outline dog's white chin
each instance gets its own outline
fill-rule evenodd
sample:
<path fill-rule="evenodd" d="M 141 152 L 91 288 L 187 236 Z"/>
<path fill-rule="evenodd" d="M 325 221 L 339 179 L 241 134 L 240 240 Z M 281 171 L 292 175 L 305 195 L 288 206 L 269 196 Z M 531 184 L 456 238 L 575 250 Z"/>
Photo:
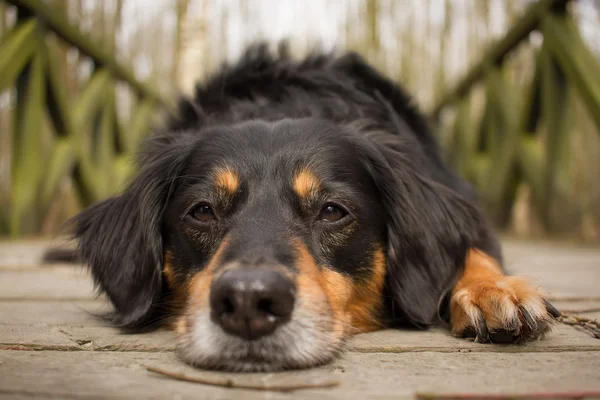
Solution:
<path fill-rule="evenodd" d="M 344 340 L 335 336 L 332 330 L 332 322 L 330 318 L 294 314 L 289 322 L 279 327 L 271 334 L 255 340 L 247 340 L 228 334 L 210 319 L 207 313 L 199 312 L 189 316 L 189 331 L 180 335 L 177 354 L 186 362 L 199 368 L 243 372 L 266 372 L 314 367 L 332 361 L 342 348 Z"/>

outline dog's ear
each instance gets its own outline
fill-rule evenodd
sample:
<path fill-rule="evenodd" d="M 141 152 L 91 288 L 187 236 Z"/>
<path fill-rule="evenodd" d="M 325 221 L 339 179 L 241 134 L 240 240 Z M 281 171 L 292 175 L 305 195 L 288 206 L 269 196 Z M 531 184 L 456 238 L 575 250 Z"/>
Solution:
<path fill-rule="evenodd" d="M 447 171 L 441 170 L 425 174 L 434 166 L 426 165 L 427 161 L 418 144 L 405 141 L 398 136 L 385 133 L 370 135 L 369 167 L 388 217 L 387 236 L 387 260 L 388 264 L 387 279 L 387 295 L 394 322 L 409 322 L 420 327 L 434 324 L 437 319 L 437 307 L 444 296 L 453 286 L 463 269 L 468 249 L 478 243 L 481 232 L 485 232 L 484 226 L 485 222 L 478 210 L 457 193 L 433 179 L 432 174 L 448 174 L 447 179 L 458 179 Z"/>
<path fill-rule="evenodd" d="M 75 217 L 70 222 L 74 235 L 78 240 L 78 252 L 84 262 L 88 264 L 97 287 L 108 296 L 115 309 L 113 316 L 114 323 L 123 327 L 132 328 L 144 325 L 153 315 L 161 295 L 162 285 L 163 242 L 161 233 L 163 211 L 176 182 L 177 175 L 186 159 L 190 146 L 180 141 L 176 142 L 166 137 L 158 137 L 146 142 L 145 151 L 140 158 L 140 168 L 137 176 L 123 194 L 106 200 L 88 208 Z"/>

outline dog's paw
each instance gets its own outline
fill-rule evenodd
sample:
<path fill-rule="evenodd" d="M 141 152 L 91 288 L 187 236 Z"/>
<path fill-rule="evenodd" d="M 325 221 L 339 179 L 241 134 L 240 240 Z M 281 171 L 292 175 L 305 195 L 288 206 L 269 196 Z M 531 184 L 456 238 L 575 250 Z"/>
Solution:
<path fill-rule="evenodd" d="M 542 296 L 539 291 L 527 283 L 520 277 L 497 275 L 472 283 L 453 292 L 450 303 L 452 333 L 458 336 L 474 337 L 477 342 L 507 343 L 524 342 L 541 338 L 550 328 L 555 319 L 560 316 L 560 312 L 546 300 Z"/>

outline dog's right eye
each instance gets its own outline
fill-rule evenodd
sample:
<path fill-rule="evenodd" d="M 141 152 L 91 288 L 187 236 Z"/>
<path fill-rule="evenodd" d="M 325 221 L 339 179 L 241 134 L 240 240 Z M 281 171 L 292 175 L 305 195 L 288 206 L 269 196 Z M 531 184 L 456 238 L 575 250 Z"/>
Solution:
<path fill-rule="evenodd" d="M 210 205 L 206 204 L 201 204 L 191 209 L 190 216 L 194 219 L 200 222 L 207 222 L 211 221 L 215 219 L 215 215 Z"/>
<path fill-rule="evenodd" d="M 344 218 L 348 213 L 342 208 L 336 205 L 332 204 L 328 204 L 320 211 L 319 218 L 320 221 L 331 222 L 336 222 Z"/>

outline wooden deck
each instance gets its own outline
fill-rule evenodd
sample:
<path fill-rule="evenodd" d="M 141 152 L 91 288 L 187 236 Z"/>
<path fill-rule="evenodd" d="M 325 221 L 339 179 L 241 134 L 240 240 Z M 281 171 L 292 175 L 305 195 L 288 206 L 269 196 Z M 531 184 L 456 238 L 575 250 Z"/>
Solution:
<path fill-rule="evenodd" d="M 242 375 L 209 373 L 196 371 L 180 362 L 174 352 L 175 337 L 171 332 L 163 331 L 138 335 L 123 334 L 94 317 L 94 313 L 109 309 L 104 300 L 95 297 L 89 277 L 83 269 L 67 265 L 41 266 L 38 259 L 48 242 L 34 241 L 0 242 L 0 398 L 20 399 L 31 398 L 192 398 L 288 399 L 295 398 L 331 399 L 364 398 L 412 398 L 416 392 L 460 393 L 528 393 L 532 392 L 600 390 L 600 341 L 582 330 L 561 324 L 544 340 L 526 345 L 483 345 L 456 338 L 441 330 L 424 332 L 402 331 L 386 331 L 356 336 L 345 354 L 333 364 L 307 371 L 276 374 L 258 374 Z M 531 277 L 556 299 L 553 303 L 561 310 L 580 310 L 600 307 L 600 249 L 563 244 L 504 241 L 509 270 Z M 311 389 L 287 393 L 221 388 L 172 380 L 147 371 L 145 365 L 205 376 L 228 376 L 237 381 L 270 382 L 309 381 L 327 379 L 340 380 L 341 386 L 329 389 Z M 599 319 L 600 312 L 590 312 L 579 315 Z"/>

